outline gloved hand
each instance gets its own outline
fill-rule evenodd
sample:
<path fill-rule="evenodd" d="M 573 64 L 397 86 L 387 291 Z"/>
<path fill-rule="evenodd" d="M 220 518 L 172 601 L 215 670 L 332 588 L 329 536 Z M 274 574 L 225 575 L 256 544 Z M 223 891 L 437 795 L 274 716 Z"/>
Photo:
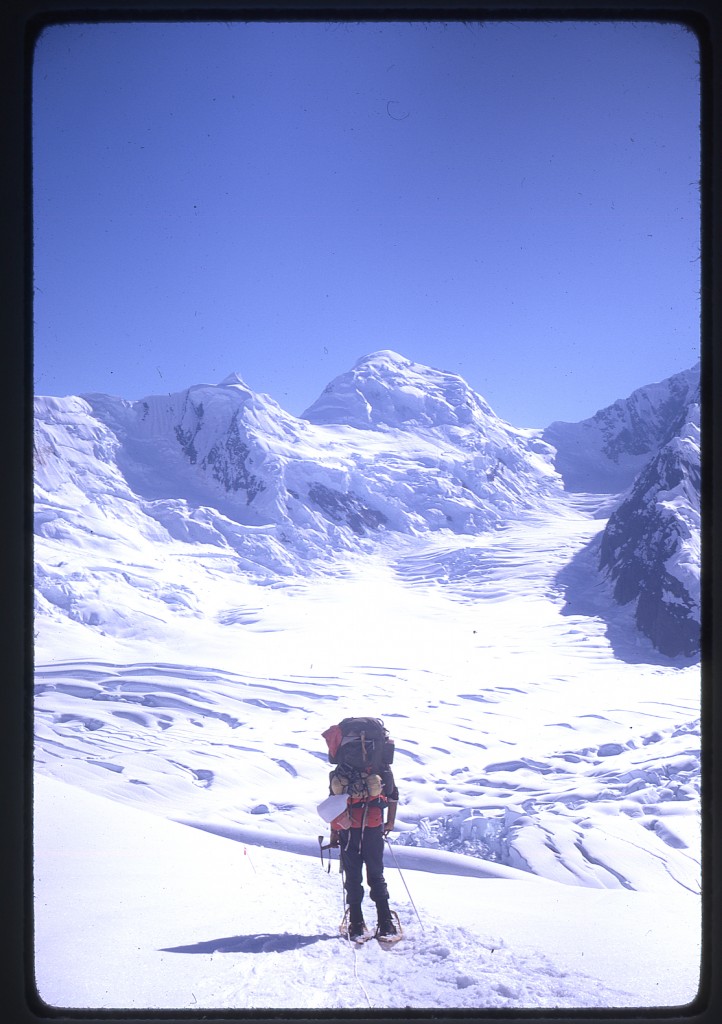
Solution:
<path fill-rule="evenodd" d="M 340 843 L 340 833 L 337 831 L 331 829 L 330 837 L 330 841 L 329 845 L 332 847 L 338 847 Z"/>
<path fill-rule="evenodd" d="M 394 828 L 394 823 L 389 821 L 384 824 L 383 833 L 384 837 L 388 835 Z"/>

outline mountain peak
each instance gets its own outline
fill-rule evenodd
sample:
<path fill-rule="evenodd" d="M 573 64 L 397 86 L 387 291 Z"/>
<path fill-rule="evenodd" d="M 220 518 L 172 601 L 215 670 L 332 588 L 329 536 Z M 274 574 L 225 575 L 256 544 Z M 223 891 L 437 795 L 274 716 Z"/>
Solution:
<path fill-rule="evenodd" d="M 555 464 L 569 491 L 620 493 L 630 487 L 638 474 L 655 454 L 684 424 L 690 404 L 699 401 L 700 362 L 693 367 L 653 384 L 637 389 L 625 399 L 619 399 L 593 416 L 577 423 L 553 422 L 543 432 L 542 438 L 558 450 Z"/>
<path fill-rule="evenodd" d="M 382 349 L 371 353 L 359 359 L 351 370 L 336 377 L 326 388 L 320 397 L 303 413 L 302 418 L 319 425 L 342 424 L 362 429 L 379 429 L 415 426 L 425 428 L 469 426 L 486 417 L 495 417 L 488 405 L 458 374 L 433 368 L 413 361 L 392 350 Z"/>
<path fill-rule="evenodd" d="M 360 368 L 366 366 L 370 367 L 374 365 L 380 368 L 405 367 L 409 367 L 413 365 L 412 361 L 393 350 L 389 349 L 381 349 L 365 355 L 358 359 L 354 365 L 354 369 Z"/>
<path fill-rule="evenodd" d="M 233 386 L 238 386 L 249 392 L 252 390 L 238 372 L 234 371 L 227 376 L 224 380 L 222 380 L 218 386 L 222 387 Z"/>

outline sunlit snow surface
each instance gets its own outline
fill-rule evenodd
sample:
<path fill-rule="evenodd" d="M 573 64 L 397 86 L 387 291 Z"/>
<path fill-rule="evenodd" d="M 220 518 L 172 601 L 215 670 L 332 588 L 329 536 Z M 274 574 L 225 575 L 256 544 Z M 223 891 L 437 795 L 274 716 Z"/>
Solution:
<path fill-rule="evenodd" d="M 272 577 L 266 586 L 239 573 L 236 558 L 222 548 L 132 535 L 133 549 L 112 531 L 96 546 L 40 537 L 36 556 L 46 575 L 61 563 L 69 600 L 84 602 L 82 621 L 63 614 L 63 592 L 41 602 L 36 620 L 36 763 L 40 781 L 36 825 L 37 972 L 41 996 L 54 1005 L 199 1007 L 489 1007 L 678 1005 L 695 998 L 699 966 L 699 665 L 662 658 L 637 632 L 600 583 L 583 569 L 589 545 L 604 527 L 608 498 L 565 494 L 557 505 L 476 537 L 445 533 L 389 538 L 372 551 L 335 561 L 325 576 Z M 395 849 L 421 921 L 391 859 L 387 878 L 407 936 L 392 952 L 366 947 L 356 957 L 335 935 L 341 911 L 340 878 L 320 870 L 317 836 L 324 828 L 314 809 L 327 793 L 328 766 L 322 730 L 353 713 L 383 717 L 396 740 L 395 774 L 401 793 Z"/>

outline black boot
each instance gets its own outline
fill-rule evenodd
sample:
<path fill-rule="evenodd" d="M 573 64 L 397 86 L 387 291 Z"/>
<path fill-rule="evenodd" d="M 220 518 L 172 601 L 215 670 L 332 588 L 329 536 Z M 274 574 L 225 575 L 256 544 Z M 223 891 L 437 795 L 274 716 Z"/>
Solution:
<path fill-rule="evenodd" d="M 391 936 L 397 934 L 397 929 L 392 917 L 391 911 L 389 907 L 388 900 L 378 900 L 376 904 L 377 908 L 378 922 L 376 934 L 380 937 Z"/>
<path fill-rule="evenodd" d="M 349 904 L 348 909 L 348 937 L 353 940 L 364 937 L 366 927 L 361 908 L 361 904 Z"/>

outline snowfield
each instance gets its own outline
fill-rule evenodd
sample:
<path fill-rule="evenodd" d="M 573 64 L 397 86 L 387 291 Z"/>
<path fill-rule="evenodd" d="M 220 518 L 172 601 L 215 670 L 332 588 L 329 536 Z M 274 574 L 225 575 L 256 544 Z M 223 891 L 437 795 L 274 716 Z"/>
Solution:
<path fill-rule="evenodd" d="M 627 623 L 627 659 L 615 655 L 600 619 L 571 614 L 555 580 L 560 567 L 604 526 L 589 498 L 570 500 L 562 515 L 532 518 L 479 538 L 428 538 L 410 552 L 405 541 L 388 556 L 349 562 L 334 576 L 263 588 L 220 570 L 217 557 L 145 549 L 125 568 L 146 608 L 153 601 L 155 626 L 145 617 L 132 639 L 91 634 L 86 624 L 38 621 L 36 684 L 37 817 L 36 954 L 39 992 L 50 1005 L 70 1007 L 489 1007 L 681 1005 L 695 999 L 700 957 L 699 739 L 699 668 L 665 664 Z M 422 922 L 416 916 L 394 860 L 389 860 L 388 881 L 407 936 L 395 950 L 350 950 L 336 935 L 343 908 L 340 877 L 322 870 L 317 837 L 326 828 L 314 809 L 326 794 L 328 767 L 322 730 L 353 712 L 380 714 L 397 740 L 394 769 L 401 791 L 394 850 Z M 78 548 L 74 571 L 92 580 L 98 556 Z M 178 610 L 167 598 L 177 589 L 194 594 L 196 611 Z"/>
<path fill-rule="evenodd" d="M 681 891 L 660 901 L 655 894 L 563 886 L 527 875 L 514 880 L 435 874 L 432 852 L 426 870 L 404 871 L 419 917 L 414 912 L 394 867 L 386 872 L 404 928 L 404 940 L 388 952 L 372 941 L 357 951 L 337 935 L 342 912 L 340 875 L 322 871 L 319 860 L 269 848 L 231 842 L 40 776 L 36 794 L 36 828 L 46 837 L 37 854 L 38 989 L 48 1004 L 67 1007 L 212 1009 L 449 1007 L 494 1008 L 667 1005 L 695 996 L 693 953 L 697 946 L 696 899 Z"/>
<path fill-rule="evenodd" d="M 532 432 L 509 428 L 450 374 L 425 375 L 393 354 L 384 353 L 326 392 L 302 423 L 250 392 L 238 376 L 191 394 L 174 421 L 166 399 L 132 405 L 104 397 L 40 400 L 36 439 L 35 794 L 35 975 L 40 998 L 58 1009 L 378 1009 L 683 1007 L 695 999 L 700 981 L 700 665 L 696 657 L 662 655 L 636 626 L 634 602 L 621 606 L 598 568 L 601 536 L 622 495 L 565 491 L 549 460 L 554 452 Z M 393 770 L 401 793 L 395 832 L 386 853 L 388 884 L 405 936 L 393 949 L 351 947 L 337 934 L 344 907 L 337 864 L 321 864 L 318 838 L 327 828 L 315 809 L 329 792 L 325 728 L 352 714 L 382 717 L 397 743 Z M 693 581 L 695 550 L 692 539 L 684 549 Z"/>

